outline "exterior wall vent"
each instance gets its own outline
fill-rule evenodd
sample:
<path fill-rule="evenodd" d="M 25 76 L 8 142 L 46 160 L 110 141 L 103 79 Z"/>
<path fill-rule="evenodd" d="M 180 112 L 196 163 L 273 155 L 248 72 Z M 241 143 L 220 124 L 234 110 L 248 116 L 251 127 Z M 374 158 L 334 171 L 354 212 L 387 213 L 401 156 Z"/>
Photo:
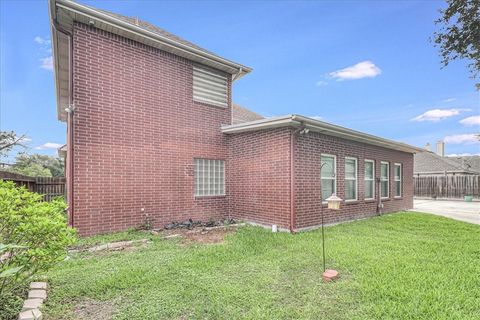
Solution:
<path fill-rule="evenodd" d="M 227 79 L 226 75 L 220 73 L 208 68 L 197 66 L 193 66 L 193 101 L 204 103 L 222 107 L 228 107 L 228 96 Z"/>

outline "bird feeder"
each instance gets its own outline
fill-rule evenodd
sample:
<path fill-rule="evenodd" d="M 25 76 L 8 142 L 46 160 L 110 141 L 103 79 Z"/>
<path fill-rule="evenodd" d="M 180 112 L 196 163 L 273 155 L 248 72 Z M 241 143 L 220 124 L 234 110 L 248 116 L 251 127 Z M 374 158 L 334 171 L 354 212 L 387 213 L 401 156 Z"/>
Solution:
<path fill-rule="evenodd" d="M 340 208 L 340 204 L 342 200 L 341 198 L 337 197 L 335 193 L 333 193 L 330 197 L 326 199 L 328 205 L 328 209 L 337 210 L 341 209 Z"/>

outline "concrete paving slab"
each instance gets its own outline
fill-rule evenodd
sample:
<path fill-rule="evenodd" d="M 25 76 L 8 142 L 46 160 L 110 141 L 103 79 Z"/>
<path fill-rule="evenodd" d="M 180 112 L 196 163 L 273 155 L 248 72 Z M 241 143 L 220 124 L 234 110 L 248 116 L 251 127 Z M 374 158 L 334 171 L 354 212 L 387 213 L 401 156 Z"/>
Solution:
<path fill-rule="evenodd" d="M 480 224 L 480 202 L 470 202 L 447 200 L 419 200 L 415 199 L 413 211 L 429 213 L 446 217 L 465 222 L 476 224 Z"/>

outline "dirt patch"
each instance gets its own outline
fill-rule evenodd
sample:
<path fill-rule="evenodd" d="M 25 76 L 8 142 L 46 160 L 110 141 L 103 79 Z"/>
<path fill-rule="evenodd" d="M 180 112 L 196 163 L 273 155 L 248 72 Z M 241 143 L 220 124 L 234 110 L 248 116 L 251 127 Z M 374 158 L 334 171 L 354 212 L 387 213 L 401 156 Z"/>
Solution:
<path fill-rule="evenodd" d="M 221 228 L 223 229 L 205 230 L 198 232 L 185 233 L 182 238 L 182 243 L 187 244 L 195 243 L 206 244 L 216 244 L 223 243 L 225 238 L 228 234 L 236 232 L 236 228 Z"/>
<path fill-rule="evenodd" d="M 225 238 L 228 234 L 236 232 L 238 225 L 234 225 L 230 226 L 226 226 L 209 228 L 196 228 L 192 230 L 184 229 L 180 229 L 164 230 L 158 233 L 163 239 L 171 239 L 180 238 L 183 244 L 192 244 L 196 243 L 203 244 L 216 244 L 223 243 Z"/>
<path fill-rule="evenodd" d="M 101 301 L 88 298 L 84 298 L 75 305 L 74 313 L 75 319 L 82 320 L 108 320 L 112 318 L 116 310 L 116 300 L 111 300 Z"/>

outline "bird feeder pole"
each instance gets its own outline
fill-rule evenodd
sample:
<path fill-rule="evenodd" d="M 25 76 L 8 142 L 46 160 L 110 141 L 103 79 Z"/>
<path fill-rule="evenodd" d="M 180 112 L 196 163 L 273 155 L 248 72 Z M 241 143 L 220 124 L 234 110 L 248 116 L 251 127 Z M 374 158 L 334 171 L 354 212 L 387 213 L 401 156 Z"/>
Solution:
<path fill-rule="evenodd" d="M 320 203 L 321 217 L 322 243 L 323 265 L 323 279 L 327 282 L 337 278 L 338 276 L 338 272 L 334 270 L 327 270 L 326 267 L 325 243 L 324 220 L 323 203 L 323 199 L 322 180 L 320 175 L 320 197 L 321 205 Z M 327 204 L 327 208 L 333 210 L 340 210 L 340 204 L 342 200 L 341 198 L 337 197 L 335 193 L 331 193 L 330 197 L 326 198 Z M 320 173 L 323 167 L 327 163 L 321 163 Z"/>

